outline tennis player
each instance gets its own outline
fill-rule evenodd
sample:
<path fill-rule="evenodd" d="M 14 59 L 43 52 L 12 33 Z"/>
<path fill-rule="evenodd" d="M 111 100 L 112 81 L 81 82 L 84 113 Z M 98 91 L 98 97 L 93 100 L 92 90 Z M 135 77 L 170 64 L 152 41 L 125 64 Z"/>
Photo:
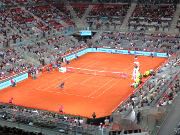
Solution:
<path fill-rule="evenodd" d="M 63 89 L 65 84 L 65 82 L 61 82 L 59 86 L 62 90 Z"/>

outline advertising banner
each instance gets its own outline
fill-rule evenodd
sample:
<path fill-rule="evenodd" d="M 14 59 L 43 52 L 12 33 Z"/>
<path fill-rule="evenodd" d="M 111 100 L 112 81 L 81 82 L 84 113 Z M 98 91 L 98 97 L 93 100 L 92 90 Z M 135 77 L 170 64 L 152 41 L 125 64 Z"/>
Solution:
<path fill-rule="evenodd" d="M 28 78 L 28 73 L 24 73 L 24 74 L 19 75 L 15 77 L 13 77 L 13 80 L 17 83 Z M 5 81 L 0 82 L 0 90 L 1 90 L 10 86 L 11 86 L 11 81 L 9 80 Z"/>

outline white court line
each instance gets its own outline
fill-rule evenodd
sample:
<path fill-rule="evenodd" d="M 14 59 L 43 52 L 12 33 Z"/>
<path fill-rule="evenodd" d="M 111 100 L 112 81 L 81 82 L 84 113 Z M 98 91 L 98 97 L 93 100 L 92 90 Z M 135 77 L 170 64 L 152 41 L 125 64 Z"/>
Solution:
<path fill-rule="evenodd" d="M 56 94 L 63 94 L 68 95 L 81 97 L 86 98 L 94 98 L 92 97 L 84 96 L 76 94 L 66 93 L 68 92 L 63 92 L 63 90 L 60 90 L 60 92 L 56 91 L 50 91 L 52 90 L 47 91 L 43 90 L 32 90 L 35 91 L 39 91 L 51 93 Z"/>
<path fill-rule="evenodd" d="M 79 66 L 78 67 L 79 69 L 79 67 L 83 68 L 85 66 L 86 68 L 87 65 L 92 65 L 90 64 L 95 65 L 93 64 L 97 62 L 91 61 L 90 61 L 87 63 L 80 64 L 76 65 L 75 63 L 75 67 Z M 68 67 L 68 66 L 67 65 L 67 67 Z M 74 66 L 73 65 L 73 67 L 74 67 Z M 89 67 L 90 66 L 88 66 L 88 67 Z"/>
<path fill-rule="evenodd" d="M 115 79 L 113 78 L 105 83 L 103 84 L 105 85 L 103 85 L 97 89 L 93 91 L 93 92 L 88 95 L 88 97 L 90 97 L 94 94 L 98 92 L 98 91 L 104 87 L 113 80 Z"/>
<path fill-rule="evenodd" d="M 103 92 L 98 95 L 94 97 L 91 98 L 96 98 L 102 95 L 107 91 L 113 87 L 115 85 L 119 83 L 120 82 L 115 82 L 117 83 L 113 83 L 110 87 L 107 88 L 103 91 L 101 91 Z"/>
<path fill-rule="evenodd" d="M 80 82 L 81 85 L 85 83 L 95 77 L 93 76 L 89 77 L 90 78 L 83 80 L 85 81 Z"/>
<path fill-rule="evenodd" d="M 80 97 L 89 98 L 94 98 L 92 97 L 84 96 L 76 94 L 71 94 L 67 92 L 61 92 L 67 95 L 80 96 Z M 96 64 L 98 62 L 93 62 L 92 64 L 88 64 L 87 68 L 88 67 L 89 67 Z M 91 77 L 83 81 L 87 81 L 94 77 L 94 76 Z M 81 82 L 79 83 L 75 83 L 76 85 L 79 84 L 80 85 L 84 83 Z M 66 79 L 69 78 L 68 76 Z M 71 76 L 74 74 L 70 75 Z M 64 78 L 63 80 L 65 80 Z M 86 64 L 87 64 L 87 63 L 86 62 Z M 85 65 L 85 64 L 84 63 L 84 65 Z M 72 87 L 73 87 L 73 86 L 72 85 Z M 67 90 L 68 90 L 68 89 L 67 88 Z"/>
<path fill-rule="evenodd" d="M 49 84 L 51 85 L 47 84 L 47 86 L 43 87 L 39 87 L 35 89 L 42 89 L 46 90 L 53 87 L 59 80 L 60 82 L 60 79 L 62 80 L 61 81 L 67 80 L 69 78 L 73 76 L 73 74 L 69 75 L 69 74 L 66 75 L 68 76 L 63 79 L 60 78 L 58 77 L 57 79 L 53 79 L 53 81 Z M 52 86 L 52 84 L 53 84 L 53 85 Z M 49 86 L 49 87 L 48 88 L 48 86 Z"/>
<path fill-rule="evenodd" d="M 44 87 L 46 88 L 42 87 L 44 88 L 40 87 L 34 89 L 40 91 L 49 92 L 46 90 L 52 88 L 52 86 L 54 86 L 57 82 L 58 81 L 61 79 L 59 77 L 58 79 L 56 79 L 53 81 L 53 85 L 49 85 L 51 86 L 47 85 L 50 87 Z M 73 72 L 72 74 L 68 75 L 70 74 L 67 74 L 67 77 L 63 79 L 62 80 L 62 81 L 66 80 L 74 75 Z M 89 62 L 93 64 L 90 64 L 89 63 L 87 64 L 88 63 L 83 64 L 84 66 L 88 65 L 88 67 L 93 65 L 97 63 L 95 62 Z M 66 92 L 67 93 L 63 92 L 67 95 L 79 96 L 84 97 L 88 97 L 88 96 L 84 96 L 73 94 L 69 94 Z M 80 83 L 75 83 L 78 84 L 82 84 Z M 44 89 L 42 90 L 39 89 Z M 54 90 L 53 92 L 55 92 Z M 93 77 L 93 76 L 92 75 L 92 77 Z M 54 82 L 55 82 L 55 83 L 54 84 Z M 52 84 L 52 83 L 51 82 L 51 84 Z M 51 91 L 50 90 L 50 92 L 51 92 Z M 89 98 L 90 98 L 91 97 L 89 97 Z"/>
<path fill-rule="evenodd" d="M 68 95 L 78 96 L 86 98 L 93 98 L 95 97 L 90 97 L 97 92 L 102 88 L 104 87 L 114 79 L 114 78 L 110 80 L 96 90 L 91 93 L 87 96 L 77 95 L 79 94 L 73 94 L 65 92 L 61 92 L 51 91 L 47 91 L 47 89 L 52 88 L 51 86 L 53 85 L 50 85 L 50 87 L 40 88 L 41 87 L 36 88 L 36 90 L 49 92 L 58 93 L 62 93 Z M 87 66 L 85 65 L 89 65 L 86 67 L 89 67 L 98 63 L 93 61 L 89 63 L 82 64 L 81 66 L 82 68 L 82 65 Z M 87 79 L 80 83 L 76 83 L 79 84 L 83 84 L 84 82 L 85 81 L 85 82 L 91 80 L 89 79 L 93 78 L 93 76 Z M 67 75 L 67 77 L 62 80 L 66 80 L 71 77 L 72 77 L 73 73 L 72 75 Z M 105 91 L 103 93 L 108 90 L 112 87 L 113 87 L 111 84 L 111 87 L 107 89 L 105 89 Z M 52 82 L 56 82 L 55 85 L 57 82 L 57 81 L 61 78 L 57 79 L 54 81 Z M 97 96 L 98 97 L 102 95 L 102 94 L 102 93 Z M 128 68 L 129 69 L 132 67 Z M 42 89 L 44 90 L 39 90 Z M 113 85 L 115 85 L 114 83 Z M 93 64 L 90 64 L 91 63 Z"/>
<path fill-rule="evenodd" d="M 73 74 L 70 75 L 68 74 L 66 76 L 68 76 L 66 78 L 63 79 L 62 77 L 58 77 L 57 79 L 54 79 L 54 81 L 51 84 L 53 83 L 53 85 L 50 85 L 50 86 L 49 85 L 44 87 L 39 87 L 35 89 L 45 89 L 46 91 L 47 89 L 52 88 L 51 86 L 54 86 L 57 83 L 57 81 L 63 81 L 66 80 L 74 75 Z M 90 64 L 91 66 L 95 64 L 94 62 L 92 63 L 92 62 L 89 62 L 93 64 Z M 82 65 L 86 66 L 87 65 L 87 63 L 83 64 Z M 89 65 L 89 64 L 88 64 Z M 62 79 L 61 78 L 62 78 Z M 61 80 L 60 79 L 61 79 Z M 49 86 L 49 87 L 48 87 Z"/>
<path fill-rule="evenodd" d="M 85 98 L 95 98 L 93 97 L 83 96 L 81 95 L 68 93 L 66 92 L 61 92 L 64 94 L 73 96 L 77 96 Z"/>
<path fill-rule="evenodd" d="M 125 68 L 124 73 L 126 73 L 130 71 L 130 69 L 134 67 L 132 64 L 131 66 L 128 67 L 130 68 Z M 132 72 L 133 72 L 133 71 L 132 70 Z"/>
<path fill-rule="evenodd" d="M 83 84 L 88 81 L 92 79 L 94 76 L 90 76 L 92 77 L 86 79 L 79 83 L 80 85 Z M 93 63 L 88 65 L 86 68 L 91 67 L 91 66 L 96 64 L 98 63 L 93 61 Z M 82 68 L 82 67 L 81 66 L 81 68 Z"/>

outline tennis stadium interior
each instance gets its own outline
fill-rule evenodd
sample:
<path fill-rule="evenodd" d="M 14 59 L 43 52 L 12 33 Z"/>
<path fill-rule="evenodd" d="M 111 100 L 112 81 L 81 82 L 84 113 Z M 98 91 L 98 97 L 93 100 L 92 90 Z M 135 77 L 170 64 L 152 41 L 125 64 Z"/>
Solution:
<path fill-rule="evenodd" d="M 0 0 L 0 135 L 126 135 L 180 135 L 180 0 Z"/>

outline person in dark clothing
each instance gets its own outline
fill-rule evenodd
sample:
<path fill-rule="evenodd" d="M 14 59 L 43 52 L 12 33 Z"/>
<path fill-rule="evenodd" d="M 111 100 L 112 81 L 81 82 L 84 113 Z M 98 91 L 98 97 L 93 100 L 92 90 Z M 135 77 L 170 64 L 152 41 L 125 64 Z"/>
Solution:
<path fill-rule="evenodd" d="M 96 116 L 95 112 L 93 112 L 92 117 L 94 120 L 96 117 Z"/>
<path fill-rule="evenodd" d="M 63 89 L 65 84 L 65 82 L 61 82 L 59 86 L 62 90 Z"/>
<path fill-rule="evenodd" d="M 137 124 L 141 123 L 140 122 L 141 114 L 139 110 L 137 113 L 136 119 L 137 117 Z"/>

